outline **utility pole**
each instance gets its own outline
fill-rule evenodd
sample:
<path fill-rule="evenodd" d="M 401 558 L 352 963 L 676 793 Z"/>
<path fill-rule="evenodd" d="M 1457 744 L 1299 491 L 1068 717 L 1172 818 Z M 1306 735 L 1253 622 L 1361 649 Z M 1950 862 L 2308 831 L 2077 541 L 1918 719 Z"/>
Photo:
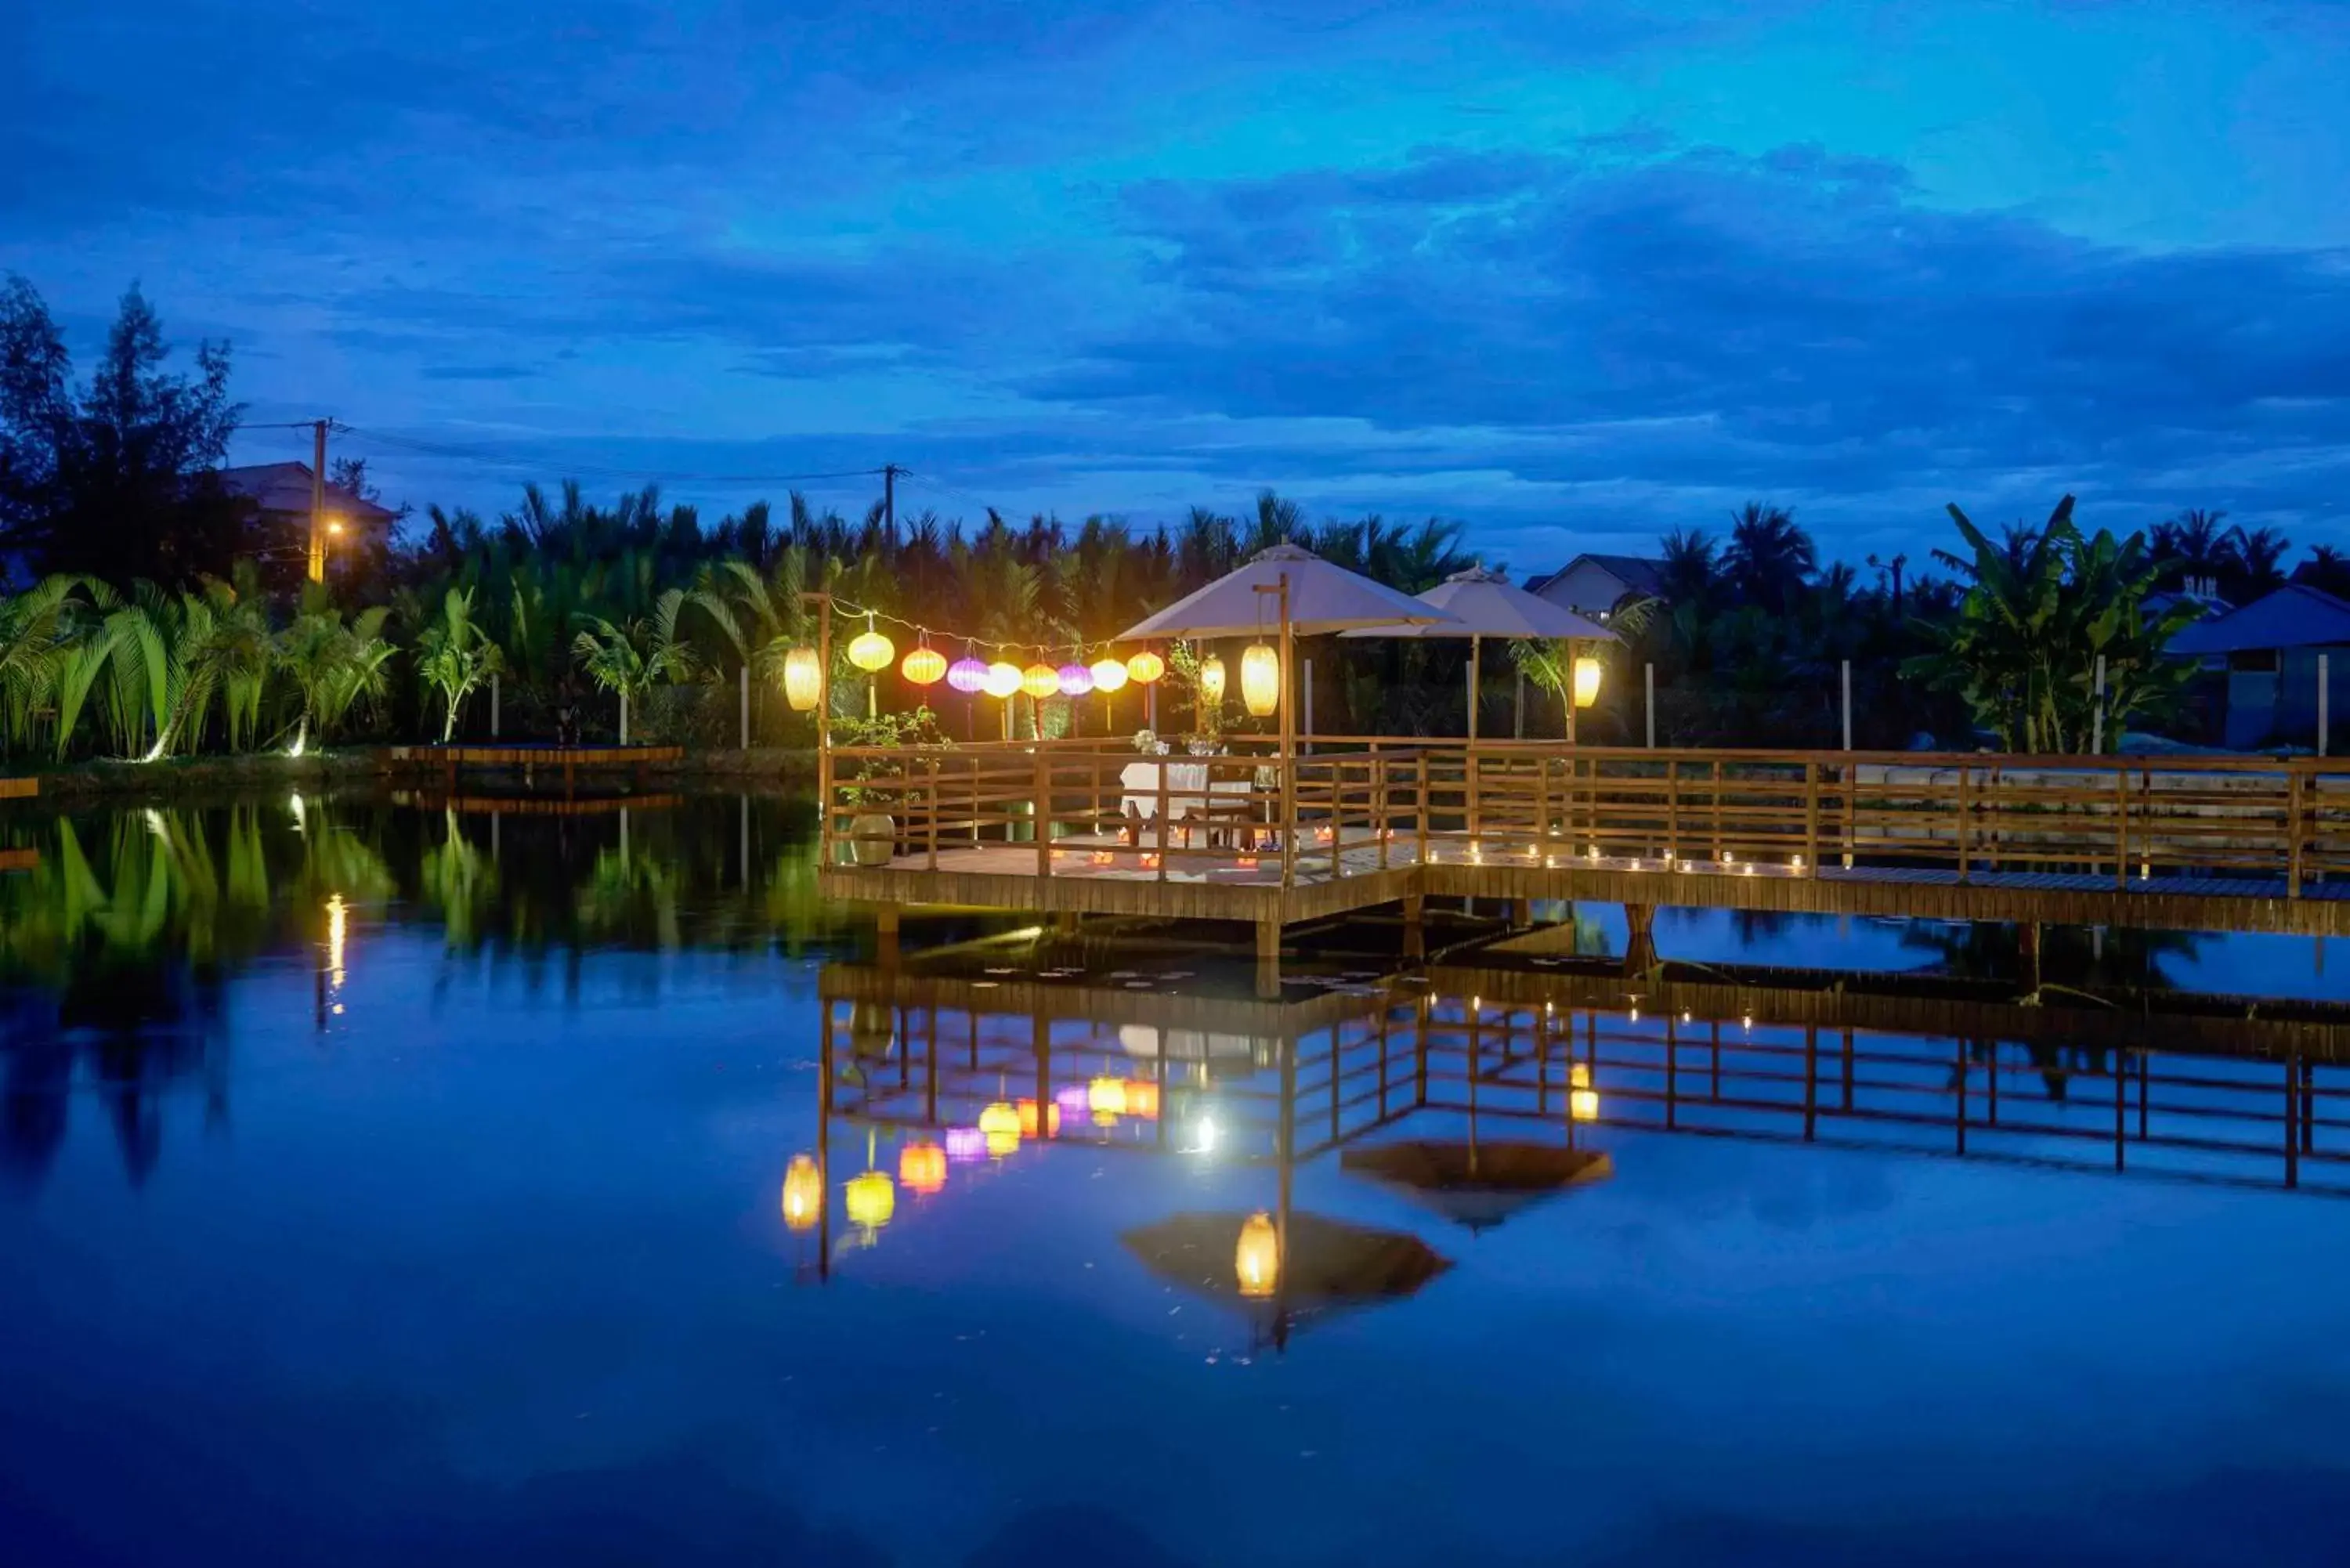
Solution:
<path fill-rule="evenodd" d="M 324 582 L 326 538 L 325 498 L 328 432 L 330 421 L 325 418 L 313 422 L 314 442 L 313 480 L 308 538 L 307 576 L 311 583 Z"/>
<path fill-rule="evenodd" d="M 882 472 L 885 483 L 885 524 L 886 537 L 894 545 L 898 537 L 895 523 L 894 496 L 894 483 L 897 476 L 906 471 L 893 463 L 886 463 Z"/>

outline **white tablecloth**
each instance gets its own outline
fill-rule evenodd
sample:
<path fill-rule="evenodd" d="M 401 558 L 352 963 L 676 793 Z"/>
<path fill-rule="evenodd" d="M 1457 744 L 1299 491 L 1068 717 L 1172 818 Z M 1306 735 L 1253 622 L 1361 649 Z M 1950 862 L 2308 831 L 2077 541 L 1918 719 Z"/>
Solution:
<path fill-rule="evenodd" d="M 1171 819 L 1180 819 L 1189 808 L 1204 806 L 1210 794 L 1246 795 L 1253 787 L 1247 779 L 1210 780 L 1208 763 L 1142 760 L 1126 764 L 1121 773 L 1122 796 L 1121 814 L 1137 813 L 1146 820 L 1155 818 L 1158 809 L 1160 770 L 1166 773 L 1167 802 Z"/>

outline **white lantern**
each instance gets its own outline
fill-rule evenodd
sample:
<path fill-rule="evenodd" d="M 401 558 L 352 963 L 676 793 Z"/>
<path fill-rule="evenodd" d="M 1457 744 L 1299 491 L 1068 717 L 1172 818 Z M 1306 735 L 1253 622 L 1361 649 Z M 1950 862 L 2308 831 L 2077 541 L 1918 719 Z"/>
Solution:
<path fill-rule="evenodd" d="M 1253 643 L 1244 650 L 1241 667 L 1241 686 L 1243 703 L 1250 715 L 1262 718 L 1273 714 L 1279 708 L 1281 693 L 1281 670 L 1278 653 L 1269 644 Z"/>
<path fill-rule="evenodd" d="M 988 666 L 983 691 L 989 696 L 999 699 L 1008 699 L 1022 690 L 1022 672 L 1020 667 L 1006 661 L 999 660 Z"/>
<path fill-rule="evenodd" d="M 1128 683 L 1129 677 L 1126 662 L 1116 659 L 1105 659 L 1093 663 L 1091 670 L 1095 690 L 1105 694 L 1117 692 Z"/>

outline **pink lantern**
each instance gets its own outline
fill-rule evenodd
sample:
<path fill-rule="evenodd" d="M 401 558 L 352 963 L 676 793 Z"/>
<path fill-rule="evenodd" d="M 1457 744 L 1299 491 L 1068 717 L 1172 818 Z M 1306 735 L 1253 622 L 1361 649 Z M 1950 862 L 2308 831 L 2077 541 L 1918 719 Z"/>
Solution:
<path fill-rule="evenodd" d="M 1061 694 L 1071 697 L 1087 695 L 1094 688 L 1094 680 L 1089 667 L 1082 662 L 1071 662 L 1059 668 L 1056 675 Z"/>
<path fill-rule="evenodd" d="M 983 689 L 988 667 L 984 661 L 967 656 L 953 663 L 946 672 L 946 682 L 956 691 L 966 694 L 975 694 Z"/>

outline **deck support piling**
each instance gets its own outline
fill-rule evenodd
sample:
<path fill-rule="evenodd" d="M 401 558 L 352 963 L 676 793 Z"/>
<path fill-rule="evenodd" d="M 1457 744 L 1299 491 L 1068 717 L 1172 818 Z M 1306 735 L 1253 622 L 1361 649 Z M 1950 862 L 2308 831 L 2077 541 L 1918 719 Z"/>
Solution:
<path fill-rule="evenodd" d="M 1420 959 L 1425 957 L 1424 895 L 1411 895 L 1400 900 L 1404 928 L 1404 956 L 1409 959 Z"/>
<path fill-rule="evenodd" d="M 1625 905 L 1627 927 L 1627 940 L 1623 967 L 1627 977 L 1645 973 L 1656 968 L 1659 961 L 1653 936 L 1654 905 L 1628 904 Z"/>
<path fill-rule="evenodd" d="M 899 943 L 900 911 L 896 906 L 883 906 L 876 911 L 876 939 L 879 961 L 885 966 L 894 966 L 899 962 L 900 950 Z"/>

